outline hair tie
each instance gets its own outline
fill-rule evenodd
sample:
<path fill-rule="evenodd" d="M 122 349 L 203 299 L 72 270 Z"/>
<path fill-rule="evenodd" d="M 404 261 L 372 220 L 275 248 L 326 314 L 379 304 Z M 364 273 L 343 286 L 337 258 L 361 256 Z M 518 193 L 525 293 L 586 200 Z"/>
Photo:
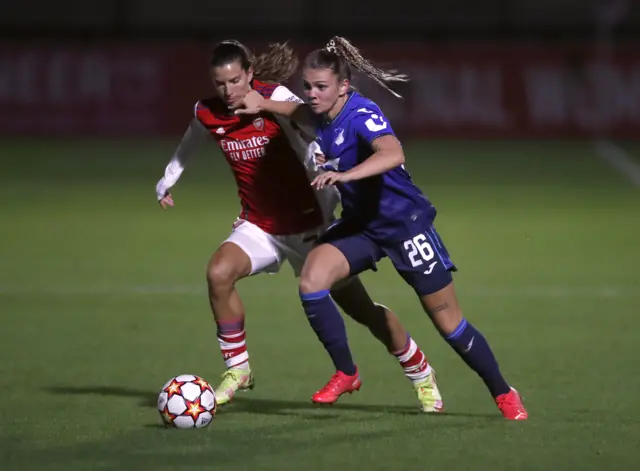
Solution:
<path fill-rule="evenodd" d="M 338 54 L 336 44 L 334 40 L 330 40 L 325 47 L 325 49 L 329 52 L 336 54 Z"/>

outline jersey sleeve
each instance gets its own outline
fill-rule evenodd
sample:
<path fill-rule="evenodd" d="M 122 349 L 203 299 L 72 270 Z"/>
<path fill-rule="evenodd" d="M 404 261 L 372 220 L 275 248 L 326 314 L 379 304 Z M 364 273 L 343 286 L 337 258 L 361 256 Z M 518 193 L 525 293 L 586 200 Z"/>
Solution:
<path fill-rule="evenodd" d="M 356 135 L 361 139 L 369 143 L 379 137 L 386 135 L 395 135 L 393 130 L 389 121 L 377 106 L 367 106 L 356 110 L 352 119 L 352 125 L 355 130 Z"/>
<path fill-rule="evenodd" d="M 276 87 L 271 95 L 271 99 L 275 101 L 289 101 L 293 102 L 304 103 L 305 102 L 301 99 L 285 86 L 279 85 L 281 86 Z"/>
<path fill-rule="evenodd" d="M 295 130 L 300 132 L 303 139 L 307 142 L 312 142 L 316 138 L 315 125 L 311 119 L 307 118 L 306 111 L 301 114 L 287 119 L 291 127 Z M 306 103 L 285 86 L 279 85 L 274 91 L 271 96 L 271 100 L 276 101 L 284 101 L 300 103 L 304 105 Z M 281 121 L 281 116 L 277 118 Z"/>
<path fill-rule="evenodd" d="M 158 182 L 156 186 L 156 191 L 158 200 L 162 199 L 170 188 L 174 186 L 184 171 L 186 163 L 197 150 L 201 143 L 207 139 L 210 133 L 198 119 L 194 118 L 187 129 L 181 141 L 165 169 L 164 175 Z"/>
<path fill-rule="evenodd" d="M 210 110 L 203 104 L 199 100 L 194 106 L 194 121 L 199 122 L 202 126 L 206 126 L 211 121 L 212 117 Z"/>

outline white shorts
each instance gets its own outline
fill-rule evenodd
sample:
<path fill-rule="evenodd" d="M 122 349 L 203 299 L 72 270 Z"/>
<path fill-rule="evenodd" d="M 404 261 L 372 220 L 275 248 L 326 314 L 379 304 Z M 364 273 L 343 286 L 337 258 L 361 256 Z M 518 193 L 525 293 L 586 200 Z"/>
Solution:
<path fill-rule="evenodd" d="M 316 240 L 325 230 L 326 226 L 319 227 L 313 230 L 304 233 L 282 236 L 269 235 L 257 226 L 247 221 L 238 220 L 233 231 L 224 242 L 230 242 L 240 247 L 249 257 L 251 261 L 251 275 L 262 273 L 277 273 L 286 259 L 292 267 L 295 275 L 299 276 L 307 255 L 312 249 Z"/>
<path fill-rule="evenodd" d="M 337 191 L 332 187 L 319 192 L 318 199 L 324 215 L 325 223 L 307 232 L 283 236 L 272 235 L 265 232 L 257 226 L 245 220 L 238 219 L 234 225 L 233 233 L 223 242 L 230 242 L 236 244 L 249 256 L 252 266 L 250 275 L 261 273 L 277 273 L 286 259 L 292 267 L 295 275 L 299 276 L 305 260 L 307 256 L 312 249 L 317 238 L 324 233 L 334 219 L 333 213 L 338 201 Z"/>

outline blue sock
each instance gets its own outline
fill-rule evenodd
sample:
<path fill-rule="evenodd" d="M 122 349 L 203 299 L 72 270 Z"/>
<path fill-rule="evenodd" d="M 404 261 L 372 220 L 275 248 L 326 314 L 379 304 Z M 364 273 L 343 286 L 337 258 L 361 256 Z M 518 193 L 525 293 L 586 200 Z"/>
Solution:
<path fill-rule="evenodd" d="M 501 375 L 497 361 L 484 336 L 478 331 L 464 318 L 456 329 L 450 334 L 444 337 L 449 344 L 467 364 L 471 368 L 481 377 L 494 398 L 498 396 L 510 392 L 510 387 Z"/>
<path fill-rule="evenodd" d="M 318 292 L 305 294 L 300 293 L 302 304 L 309 322 L 314 331 L 330 356 L 335 366 L 336 370 L 351 376 L 356 373 L 356 367 L 353 361 L 348 343 L 345 325 L 342 317 L 336 306 L 330 296 L 330 290 L 324 290 Z"/>

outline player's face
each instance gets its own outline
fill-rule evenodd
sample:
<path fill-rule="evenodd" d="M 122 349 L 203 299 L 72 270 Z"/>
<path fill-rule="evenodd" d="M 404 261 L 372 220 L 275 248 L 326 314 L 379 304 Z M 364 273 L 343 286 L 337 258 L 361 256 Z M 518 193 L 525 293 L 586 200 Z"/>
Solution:
<path fill-rule="evenodd" d="M 247 71 L 243 69 L 239 61 L 235 61 L 221 66 L 212 67 L 211 72 L 211 77 L 219 97 L 229 106 L 239 103 L 244 96 L 250 89 L 250 83 L 253 77 L 253 72 L 251 68 Z"/>
<path fill-rule="evenodd" d="M 319 69 L 314 69 L 308 68 L 303 70 L 303 83 L 307 100 L 314 113 L 319 114 L 327 114 L 333 118 L 341 108 L 346 99 L 346 95 L 349 89 L 349 81 L 345 79 L 341 81 L 338 76 L 329 68 Z"/>

